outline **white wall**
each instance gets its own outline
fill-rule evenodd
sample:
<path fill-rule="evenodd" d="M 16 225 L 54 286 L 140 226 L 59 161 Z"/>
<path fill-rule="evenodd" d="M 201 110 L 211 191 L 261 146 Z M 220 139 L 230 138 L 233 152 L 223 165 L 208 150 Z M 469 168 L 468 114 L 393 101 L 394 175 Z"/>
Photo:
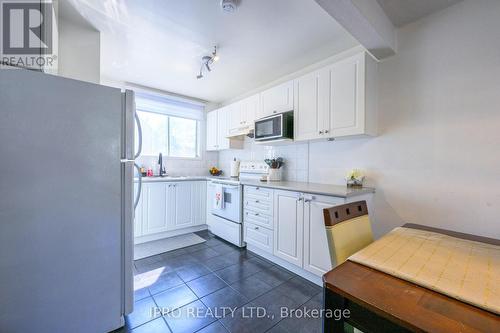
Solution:
<path fill-rule="evenodd" d="M 341 183 L 346 170 L 356 166 L 367 170 L 369 183 L 376 186 L 374 230 L 378 236 L 406 222 L 423 224 L 493 237 L 500 238 L 500 18 L 500 0 L 467 0 L 400 29 L 398 33 L 398 54 L 379 64 L 379 136 L 373 139 L 347 140 L 332 142 L 310 143 L 309 179 L 313 182 Z"/>
<path fill-rule="evenodd" d="M 285 179 L 336 184 L 345 184 L 344 178 L 347 171 L 353 168 L 363 168 L 368 175 L 367 185 L 376 187 L 375 204 L 372 212 L 374 232 L 379 236 L 407 222 L 422 224 L 492 237 L 500 238 L 500 0 L 466 0 L 445 10 L 434 14 L 398 30 L 398 54 L 379 64 L 379 135 L 374 138 L 354 139 L 296 144 L 271 150 L 246 142 L 244 151 L 235 150 L 219 152 L 219 164 L 225 170 L 229 170 L 229 163 L 233 156 L 242 159 L 262 159 L 272 154 L 285 157 L 290 172 L 285 172 Z M 308 164 L 301 161 L 308 156 Z M 304 177 L 303 166 L 307 165 Z"/>
<path fill-rule="evenodd" d="M 59 35 L 58 73 L 61 76 L 96 83 L 100 83 L 100 32 L 89 25 L 84 24 L 77 20 L 73 20 L 64 16 L 62 12 L 58 23 Z"/>

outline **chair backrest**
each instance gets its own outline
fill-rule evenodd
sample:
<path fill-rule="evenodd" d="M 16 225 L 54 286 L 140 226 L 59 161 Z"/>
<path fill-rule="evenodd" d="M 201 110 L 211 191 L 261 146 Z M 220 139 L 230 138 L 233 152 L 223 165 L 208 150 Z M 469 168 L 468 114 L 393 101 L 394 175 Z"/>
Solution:
<path fill-rule="evenodd" d="M 373 242 L 373 237 L 366 201 L 360 201 L 323 209 L 324 219 L 332 264 L 332 266 L 338 265 L 342 263 L 350 256 Z"/>

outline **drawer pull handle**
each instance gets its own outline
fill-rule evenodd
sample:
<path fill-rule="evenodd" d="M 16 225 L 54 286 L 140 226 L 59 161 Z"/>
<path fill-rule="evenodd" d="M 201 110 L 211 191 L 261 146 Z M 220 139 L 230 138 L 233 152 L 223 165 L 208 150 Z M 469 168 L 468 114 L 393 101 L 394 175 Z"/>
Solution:
<path fill-rule="evenodd" d="M 259 203 L 259 200 L 255 200 L 255 203 Z"/>
<path fill-rule="evenodd" d="M 259 216 L 259 213 L 255 213 L 255 216 Z"/>
<path fill-rule="evenodd" d="M 254 227 L 255 230 L 259 230 L 259 227 Z"/>
<path fill-rule="evenodd" d="M 259 190 L 260 188 L 261 187 L 256 187 L 256 190 Z"/>

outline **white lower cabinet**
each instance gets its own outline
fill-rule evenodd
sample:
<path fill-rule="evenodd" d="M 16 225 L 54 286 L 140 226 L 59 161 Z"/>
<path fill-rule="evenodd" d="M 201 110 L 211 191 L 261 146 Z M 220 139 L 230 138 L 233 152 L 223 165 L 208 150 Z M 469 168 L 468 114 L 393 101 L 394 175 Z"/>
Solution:
<path fill-rule="evenodd" d="M 323 209 L 342 204 L 346 201 L 341 198 L 325 196 L 304 194 L 304 255 L 303 268 L 312 273 L 320 276 L 332 269 L 332 267 L 325 228 L 323 213 Z"/>
<path fill-rule="evenodd" d="M 164 232 L 172 231 L 199 225 L 206 223 L 206 181 L 184 181 L 182 182 L 144 182 L 142 185 L 142 191 L 138 206 L 135 211 L 134 230 L 134 236 L 139 237 L 152 235 Z"/>
<path fill-rule="evenodd" d="M 189 227 L 194 225 L 194 221 L 192 218 L 192 213 L 190 205 L 192 198 L 192 184 L 189 182 L 181 182 L 177 183 L 169 183 L 168 188 L 169 196 L 168 194 L 169 203 L 171 210 L 167 217 L 168 230 L 174 230 L 182 228 Z"/>
<path fill-rule="evenodd" d="M 142 235 L 147 235 L 167 231 L 167 217 L 170 212 L 170 205 L 167 204 L 169 200 L 168 196 L 169 194 L 167 188 L 166 183 L 149 183 L 147 184 L 143 184 L 142 194 L 143 200 L 143 208 Z"/>
<path fill-rule="evenodd" d="M 288 191 L 274 190 L 274 249 L 273 254 L 278 257 L 298 266 L 302 266 L 303 256 L 303 205 L 301 193 Z"/>

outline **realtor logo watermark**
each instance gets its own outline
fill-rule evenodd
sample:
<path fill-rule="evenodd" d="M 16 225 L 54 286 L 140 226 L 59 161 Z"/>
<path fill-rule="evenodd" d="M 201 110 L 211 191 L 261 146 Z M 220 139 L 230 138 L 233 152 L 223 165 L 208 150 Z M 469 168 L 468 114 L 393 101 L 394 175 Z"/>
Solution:
<path fill-rule="evenodd" d="M 54 4 L 52 0 L 0 0 L 1 37 L 0 50 L 2 64 L 20 67 L 42 69 L 51 69 L 56 65 L 55 42 Z"/>

